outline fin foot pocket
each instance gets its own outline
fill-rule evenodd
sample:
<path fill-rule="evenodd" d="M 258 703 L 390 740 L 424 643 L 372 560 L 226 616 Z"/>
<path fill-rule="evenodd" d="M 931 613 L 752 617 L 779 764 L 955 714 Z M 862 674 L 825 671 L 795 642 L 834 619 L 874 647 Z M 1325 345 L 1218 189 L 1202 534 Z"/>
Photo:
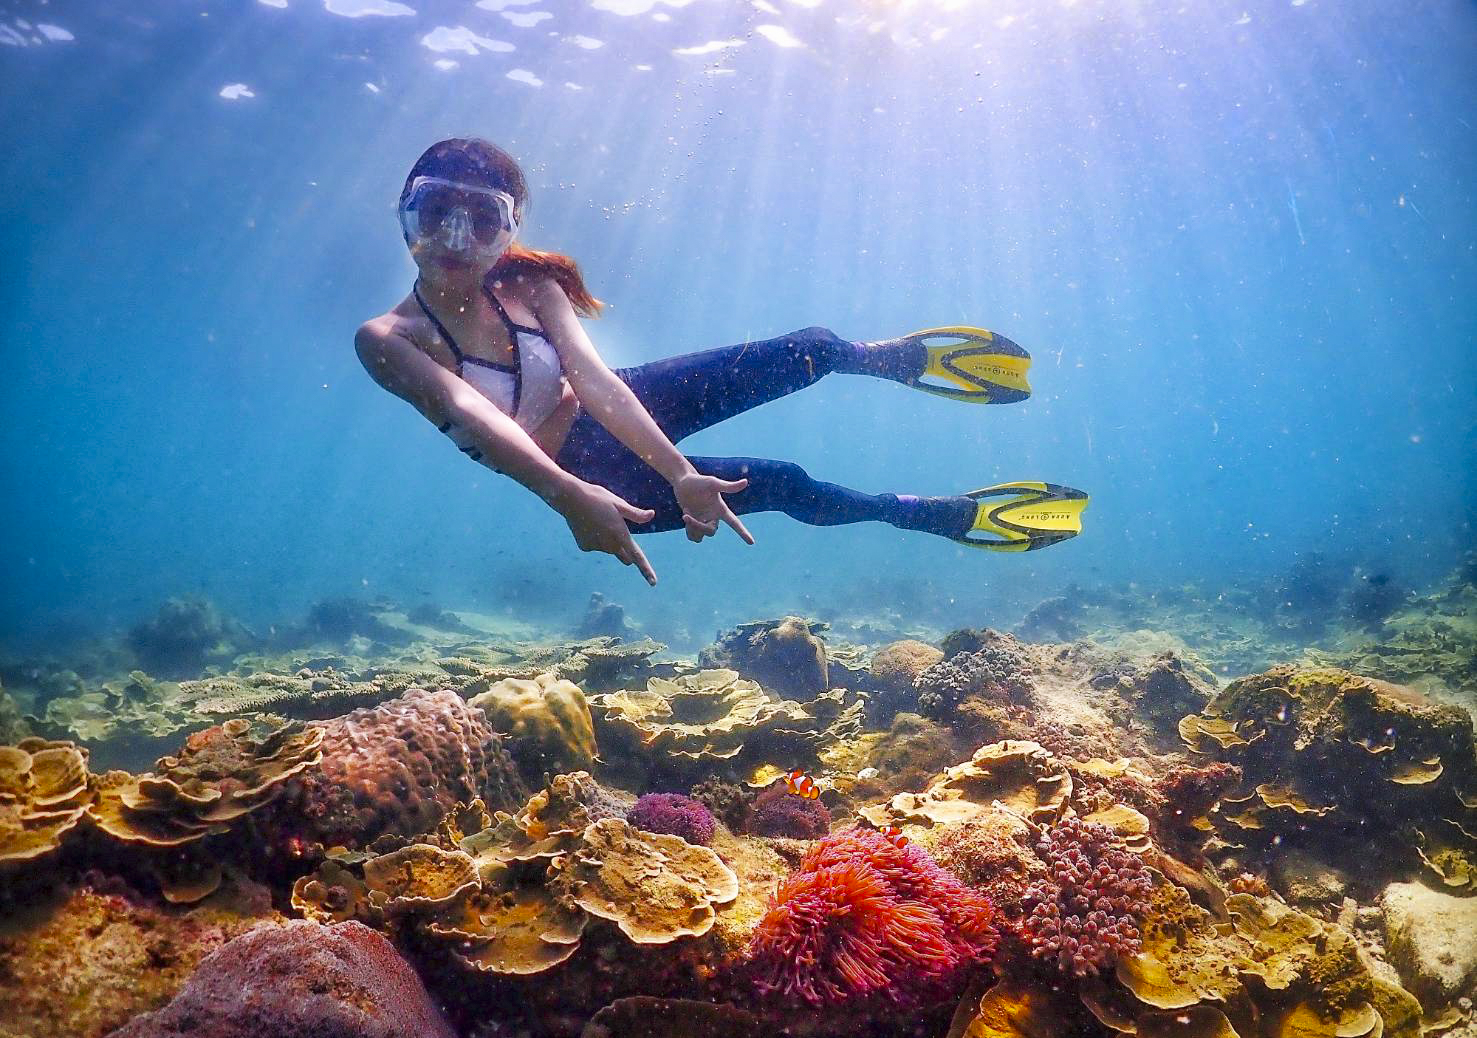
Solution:
<path fill-rule="evenodd" d="M 1016 552 L 1035 550 L 1073 537 L 1081 532 L 1081 515 L 1089 503 L 1089 496 L 1080 490 L 1046 482 L 1024 481 L 997 485 L 970 492 L 966 496 L 976 501 L 977 509 L 973 525 L 958 541 L 991 550 Z"/>
<path fill-rule="evenodd" d="M 938 395 L 969 402 L 994 404 L 1018 402 L 1029 397 L 1031 390 L 1027 377 L 1031 359 L 1027 351 L 1009 339 L 984 329 L 965 326 L 950 326 L 917 331 L 903 338 L 923 346 L 926 356 L 924 372 L 908 383 L 915 388 Z"/>

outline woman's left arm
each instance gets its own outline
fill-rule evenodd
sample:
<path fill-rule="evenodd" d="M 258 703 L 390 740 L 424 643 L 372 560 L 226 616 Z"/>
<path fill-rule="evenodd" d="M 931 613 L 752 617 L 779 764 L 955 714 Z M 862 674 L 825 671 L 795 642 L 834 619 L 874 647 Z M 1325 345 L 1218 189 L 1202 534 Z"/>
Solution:
<path fill-rule="evenodd" d="M 670 482 L 682 510 L 689 538 L 695 542 L 713 534 L 720 520 L 733 528 L 745 542 L 752 544 L 754 539 L 721 496 L 746 489 L 748 480 L 728 481 L 698 473 L 655 422 L 631 389 L 609 369 L 595 348 L 562 288 L 551 278 L 541 279 L 530 287 L 529 300 L 542 329 L 558 353 L 570 383 L 583 407 L 620 441 Z"/>

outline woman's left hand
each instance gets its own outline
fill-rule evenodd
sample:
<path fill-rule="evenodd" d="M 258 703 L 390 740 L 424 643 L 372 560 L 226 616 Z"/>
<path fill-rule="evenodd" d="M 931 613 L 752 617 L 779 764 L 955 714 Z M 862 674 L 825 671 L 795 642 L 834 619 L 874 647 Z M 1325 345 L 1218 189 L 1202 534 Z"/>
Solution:
<path fill-rule="evenodd" d="M 748 479 L 729 481 L 695 472 L 691 472 L 678 478 L 673 485 L 675 496 L 683 511 L 684 523 L 689 539 L 695 543 L 715 534 L 719 522 L 727 523 L 747 544 L 754 544 L 754 539 L 725 501 L 722 495 L 742 491 L 748 486 Z"/>

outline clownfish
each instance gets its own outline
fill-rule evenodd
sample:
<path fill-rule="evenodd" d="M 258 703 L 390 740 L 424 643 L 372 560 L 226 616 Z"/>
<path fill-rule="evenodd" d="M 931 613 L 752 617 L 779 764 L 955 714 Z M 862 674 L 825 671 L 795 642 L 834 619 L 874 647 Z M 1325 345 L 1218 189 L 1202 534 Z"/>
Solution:
<path fill-rule="evenodd" d="M 802 770 L 797 768 L 789 772 L 785 777 L 786 786 L 789 793 L 807 799 L 814 799 L 818 798 L 820 791 L 818 786 L 814 780 Z"/>
<path fill-rule="evenodd" d="M 878 830 L 884 837 L 898 849 L 902 849 L 907 846 L 908 840 L 897 826 L 888 826 Z"/>

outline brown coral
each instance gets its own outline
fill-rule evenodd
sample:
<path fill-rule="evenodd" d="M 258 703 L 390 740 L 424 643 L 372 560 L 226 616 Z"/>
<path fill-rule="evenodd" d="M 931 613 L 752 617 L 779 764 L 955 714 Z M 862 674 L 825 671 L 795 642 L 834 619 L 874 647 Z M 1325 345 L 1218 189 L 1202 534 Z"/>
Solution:
<path fill-rule="evenodd" d="M 927 826 L 967 822 L 988 812 L 995 801 L 1035 822 L 1051 821 L 1064 813 L 1072 790 L 1072 779 L 1066 768 L 1036 742 L 1006 741 L 982 746 L 970 760 L 945 770 L 922 793 L 901 792 L 885 803 L 864 809 L 859 813 L 876 827 L 904 823 Z"/>
<path fill-rule="evenodd" d="M 87 753 L 71 743 L 28 737 L 15 746 L 0 746 L 0 865 L 34 860 L 58 848 L 65 834 L 77 826 L 86 813 L 91 797 L 88 786 Z"/>
<path fill-rule="evenodd" d="M 1236 841 L 1267 840 L 1310 829 L 1326 841 L 1345 841 L 1354 852 L 1365 853 L 1369 839 L 1378 838 L 1388 852 L 1378 857 L 1395 865 L 1422 860 L 1449 885 L 1459 889 L 1477 886 L 1477 776 L 1472 721 L 1463 711 L 1431 701 L 1411 690 L 1338 670 L 1282 666 L 1231 683 L 1198 714 L 1187 715 L 1180 723 L 1180 735 L 1193 751 L 1240 765 L 1245 776 L 1240 792 L 1223 798 L 1219 815 Z"/>
<path fill-rule="evenodd" d="M 105 832 L 123 841 L 167 847 L 188 843 L 214 833 L 224 832 L 232 821 L 267 804 L 284 790 L 286 782 L 318 765 L 323 732 L 297 724 L 282 725 L 258 737 L 247 720 L 235 719 L 189 736 L 179 756 L 160 757 L 153 772 L 138 776 L 118 771 L 109 772 L 96 782 L 96 799 L 89 807 L 90 818 Z"/>
<path fill-rule="evenodd" d="M 491 808 L 510 808 L 522 802 L 525 790 L 513 763 L 481 711 L 470 707 L 455 692 L 413 689 L 397 699 L 329 721 L 311 723 L 308 729 L 322 732 L 322 766 L 295 779 L 273 811 L 272 828 L 281 842 L 362 847 L 383 834 L 414 836 L 433 831 L 456 805 L 480 798 Z"/>
<path fill-rule="evenodd" d="M 494 729 L 510 739 L 510 749 L 525 779 L 540 782 L 545 775 L 593 768 L 596 751 L 596 743 L 591 714 L 584 693 L 573 683 L 550 674 L 542 674 L 532 679 L 504 679 L 469 700 L 470 705 L 482 709 Z"/>

